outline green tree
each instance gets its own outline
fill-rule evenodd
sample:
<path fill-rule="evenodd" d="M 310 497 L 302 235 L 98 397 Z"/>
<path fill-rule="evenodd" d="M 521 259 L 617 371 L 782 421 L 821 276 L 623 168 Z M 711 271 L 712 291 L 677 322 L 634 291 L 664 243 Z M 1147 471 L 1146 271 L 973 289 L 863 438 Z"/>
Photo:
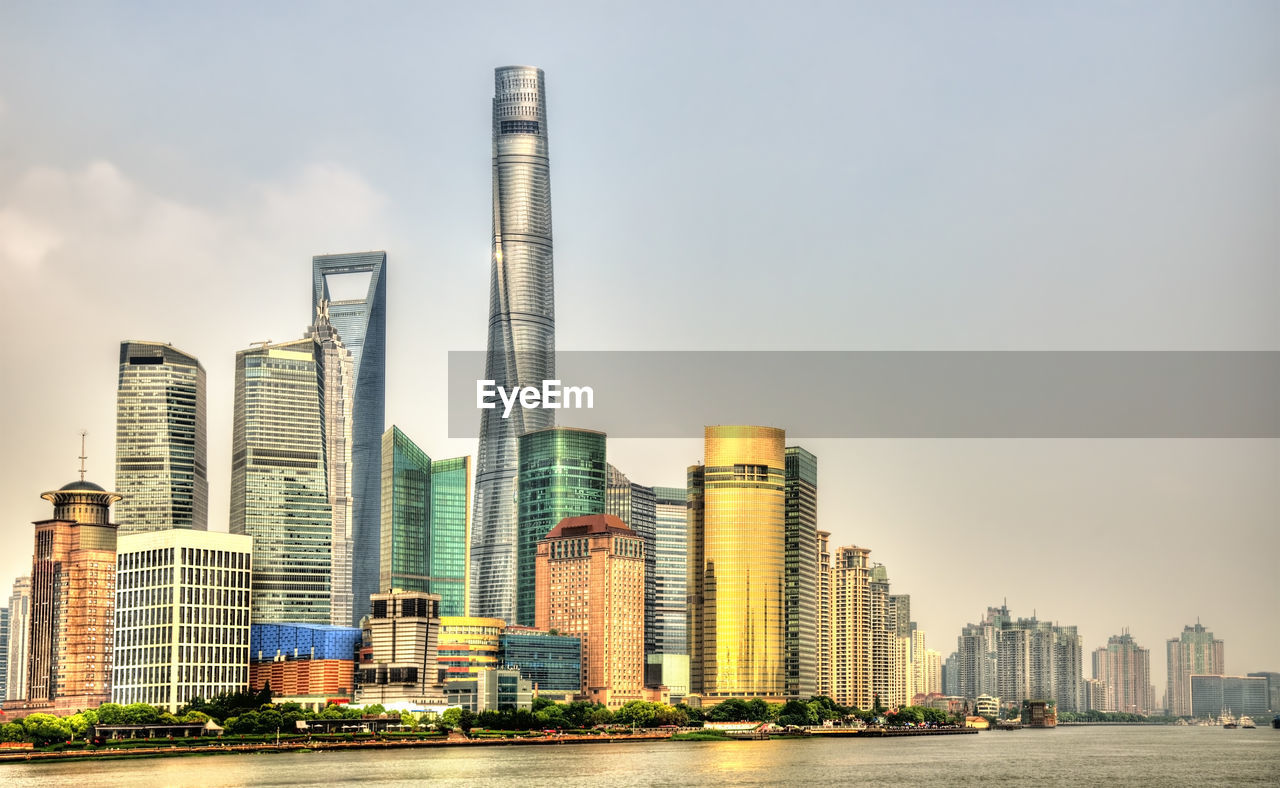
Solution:
<path fill-rule="evenodd" d="M 625 704 L 614 713 L 613 718 L 615 723 L 639 727 L 654 727 L 658 704 L 641 700 L 635 700 Z"/>
<path fill-rule="evenodd" d="M 27 740 L 24 726 L 19 722 L 10 722 L 0 725 L 0 741 L 7 742 L 22 742 Z"/>
<path fill-rule="evenodd" d="M 39 746 L 47 746 L 54 743 L 65 742 L 72 738 L 72 730 L 67 721 L 50 714 L 35 713 L 23 718 L 22 723 L 27 739 Z"/>
<path fill-rule="evenodd" d="M 814 704 L 808 703 L 798 700 L 791 700 L 784 704 L 776 720 L 779 725 L 788 726 L 802 726 L 815 725 L 819 723 L 818 710 Z"/>
<path fill-rule="evenodd" d="M 99 723 L 105 725 L 116 725 L 125 724 L 124 706 L 113 703 L 104 703 L 98 707 L 96 711 Z"/>
<path fill-rule="evenodd" d="M 539 696 L 534 698 L 532 704 L 532 710 L 535 714 L 549 707 L 553 707 L 557 705 L 554 701 L 544 696 Z"/>

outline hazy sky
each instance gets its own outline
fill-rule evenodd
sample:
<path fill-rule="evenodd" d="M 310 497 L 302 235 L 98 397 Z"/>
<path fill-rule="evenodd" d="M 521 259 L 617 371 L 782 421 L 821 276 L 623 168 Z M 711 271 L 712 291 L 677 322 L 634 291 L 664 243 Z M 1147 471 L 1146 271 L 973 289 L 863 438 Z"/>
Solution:
<path fill-rule="evenodd" d="M 558 345 L 563 349 L 1280 349 L 1280 3 L 1220 3 L 633 3 L 335 4 L 5 3 L 0 6 L 0 255 L 6 364 L 0 395 L 0 586 L 30 569 L 30 522 L 50 515 L 39 494 L 75 478 L 79 429 L 89 430 L 90 479 L 112 486 L 117 345 L 124 338 L 168 341 L 201 358 L 208 371 L 212 528 L 226 529 L 233 355 L 253 341 L 299 338 L 309 318 L 310 257 L 318 252 L 389 250 L 388 417 L 437 458 L 475 452 L 474 441 L 446 439 L 445 353 L 484 348 L 488 301 L 492 68 L 530 62 L 546 69 L 555 220 Z M 1228 671 L 1279 670 L 1280 441 L 807 441 L 820 458 L 820 521 L 836 543 L 869 546 L 937 650 L 950 654 L 960 627 L 1006 596 L 1015 613 L 1079 624 L 1089 652 L 1125 626 L 1152 652 L 1153 684 L 1163 693 L 1164 642 L 1198 617 L 1225 641 Z M 611 441 L 609 458 L 636 481 L 677 486 L 701 454 L 700 435 L 686 440 Z"/>

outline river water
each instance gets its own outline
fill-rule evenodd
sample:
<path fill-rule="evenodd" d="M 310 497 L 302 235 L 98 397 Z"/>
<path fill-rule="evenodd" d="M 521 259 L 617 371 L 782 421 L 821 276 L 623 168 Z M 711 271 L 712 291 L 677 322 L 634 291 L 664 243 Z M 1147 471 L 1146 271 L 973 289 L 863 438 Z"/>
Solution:
<path fill-rule="evenodd" d="M 1099 726 L 886 739 L 783 740 L 728 742 L 644 742 L 603 744 L 230 755 L 84 763 L 0 764 L 0 784 L 7 786 L 200 786 L 408 786 L 436 780 L 450 786 L 490 785 L 523 788 L 617 785 L 690 786 L 840 785 L 913 786 L 924 784 L 1052 785 L 1057 784 L 1147 786 L 1280 785 L 1280 729 L 1226 730 L 1219 728 L 1146 726 Z"/>

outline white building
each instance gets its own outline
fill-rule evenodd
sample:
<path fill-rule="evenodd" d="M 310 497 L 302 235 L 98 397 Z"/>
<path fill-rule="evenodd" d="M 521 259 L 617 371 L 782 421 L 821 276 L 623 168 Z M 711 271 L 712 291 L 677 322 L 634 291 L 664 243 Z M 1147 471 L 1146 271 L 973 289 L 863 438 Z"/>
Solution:
<path fill-rule="evenodd" d="M 193 698 L 247 690 L 250 634 L 250 580 L 253 543 L 250 536 L 183 529 L 171 529 L 120 536 L 117 543 L 117 564 L 114 650 L 111 701 L 119 704 L 148 703 L 173 712 Z"/>
<path fill-rule="evenodd" d="M 16 579 L 13 585 L 8 607 L 9 617 L 9 639 L 7 645 L 7 670 L 6 691 L 7 697 L 0 700 L 18 700 L 24 698 L 27 681 L 27 671 L 29 651 L 29 634 L 31 619 L 31 576 L 24 576 Z"/>

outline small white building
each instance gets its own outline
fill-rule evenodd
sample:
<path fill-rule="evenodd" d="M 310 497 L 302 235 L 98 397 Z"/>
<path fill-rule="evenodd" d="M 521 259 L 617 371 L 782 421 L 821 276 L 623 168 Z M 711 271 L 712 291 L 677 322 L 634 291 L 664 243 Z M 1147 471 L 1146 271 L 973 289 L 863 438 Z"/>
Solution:
<path fill-rule="evenodd" d="M 116 601 L 111 701 L 119 704 L 146 703 L 174 712 L 191 699 L 247 690 L 250 637 L 250 577 L 252 558 L 251 536 L 186 529 L 169 529 L 119 536 L 117 543 Z"/>

